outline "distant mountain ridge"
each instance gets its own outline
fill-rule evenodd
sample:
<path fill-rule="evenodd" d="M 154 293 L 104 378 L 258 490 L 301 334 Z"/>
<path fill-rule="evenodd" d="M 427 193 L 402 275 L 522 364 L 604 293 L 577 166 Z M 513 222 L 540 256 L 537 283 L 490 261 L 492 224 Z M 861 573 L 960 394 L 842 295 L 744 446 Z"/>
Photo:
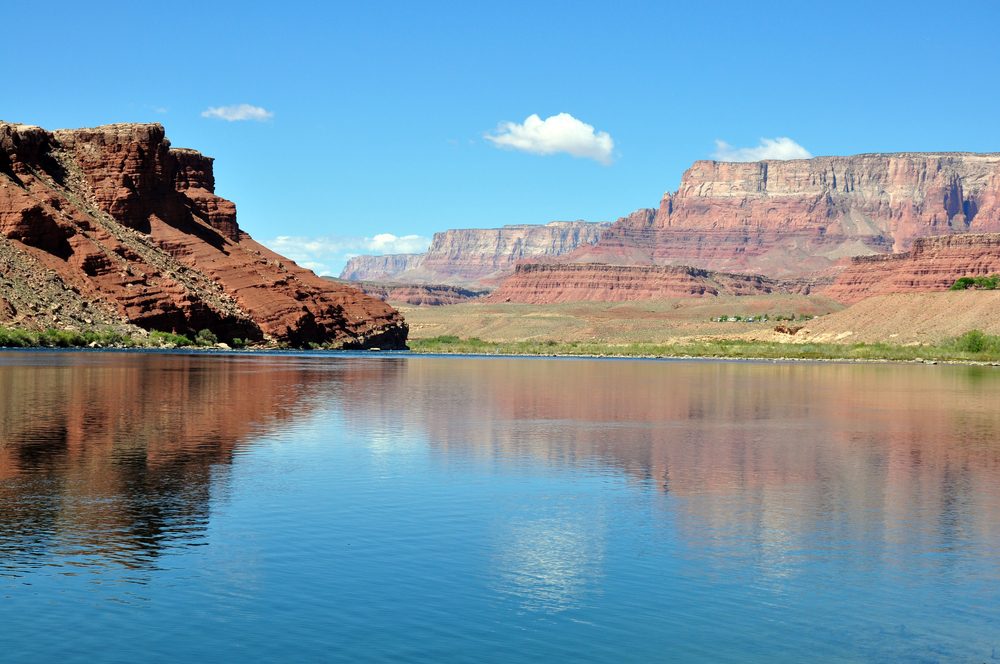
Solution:
<path fill-rule="evenodd" d="M 530 251 L 507 261 L 505 270 L 493 275 L 512 275 L 515 264 L 545 263 L 546 270 L 518 272 L 521 286 L 506 289 L 514 299 L 529 292 L 531 301 L 545 299 L 538 289 L 542 279 L 553 286 L 553 298 L 565 298 L 568 292 L 586 293 L 587 299 L 601 298 L 599 282 L 613 273 L 620 284 L 626 273 L 595 268 L 588 274 L 596 281 L 589 287 L 583 282 L 588 273 L 578 265 L 585 263 L 623 266 L 682 266 L 722 273 L 743 273 L 818 285 L 828 283 L 856 257 L 907 252 L 920 238 L 963 234 L 1000 232 L 1000 153 L 910 152 L 747 162 L 697 161 L 685 172 L 677 191 L 665 193 L 658 208 L 643 208 L 621 218 L 570 251 L 552 251 L 537 259 Z M 479 248 L 477 231 L 450 231 L 435 235 L 435 245 L 418 264 L 395 276 L 416 275 L 430 266 L 435 274 L 461 279 L 481 277 L 495 266 Z M 632 270 L 633 292 L 646 292 L 664 275 Z M 553 264 L 567 264 L 563 276 Z M 572 288 L 555 288 L 563 280 Z M 607 298 L 621 298 L 621 291 Z"/>
<path fill-rule="evenodd" d="M 340 277 L 351 281 L 391 281 L 405 283 L 487 286 L 494 285 L 513 272 L 516 262 L 526 259 L 549 259 L 567 254 L 582 246 L 593 244 L 611 224 L 600 222 L 572 221 L 555 221 L 539 225 L 519 224 L 490 229 L 458 229 L 435 233 L 430 248 L 424 254 L 406 254 L 379 256 L 358 256 L 349 260 Z"/>
<path fill-rule="evenodd" d="M 946 153 L 899 153 L 740 163 L 697 161 L 685 173 L 677 191 L 665 194 L 658 209 L 643 209 L 617 221 L 594 247 L 581 249 L 566 259 L 575 262 L 680 264 L 715 270 L 758 273 L 773 277 L 797 277 L 839 270 L 853 256 L 907 251 L 916 238 L 955 233 L 1000 231 L 1000 154 Z"/>

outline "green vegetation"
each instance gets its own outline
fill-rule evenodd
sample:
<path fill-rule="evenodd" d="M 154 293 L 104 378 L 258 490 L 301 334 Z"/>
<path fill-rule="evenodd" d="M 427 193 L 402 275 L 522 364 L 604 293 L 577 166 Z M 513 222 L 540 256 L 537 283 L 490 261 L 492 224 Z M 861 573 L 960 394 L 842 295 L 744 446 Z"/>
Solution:
<path fill-rule="evenodd" d="M 54 329 L 49 329 L 39 332 L 20 329 L 4 328 L 0 327 L 0 347 L 56 347 L 61 348 L 94 346 L 136 345 L 136 340 L 130 336 L 108 330 L 89 331 L 83 332 Z"/>
<path fill-rule="evenodd" d="M 667 344 L 638 343 L 624 344 L 612 344 L 593 342 L 520 341 L 512 342 L 488 342 L 477 338 L 461 339 L 453 335 L 409 340 L 408 345 L 415 353 L 444 353 L 510 355 L 561 355 L 635 357 L 699 357 L 761 359 L 835 359 L 912 361 L 919 360 L 942 361 L 974 361 L 989 362 L 1000 361 L 1000 337 L 973 330 L 957 338 L 936 345 L 904 346 L 882 343 L 858 344 L 765 342 L 734 339 L 715 339 Z"/>
<path fill-rule="evenodd" d="M 213 332 L 207 329 L 202 329 L 195 335 L 194 344 L 198 346 L 215 346 L 218 342 L 218 338 Z"/>
<path fill-rule="evenodd" d="M 959 278 L 951 287 L 950 290 L 954 291 L 971 289 L 986 290 L 996 290 L 1000 285 L 1000 274 L 973 277 L 969 276 Z"/>
<path fill-rule="evenodd" d="M 152 345 L 157 346 L 165 346 L 169 345 L 178 346 L 191 346 L 194 342 L 187 336 L 178 334 L 158 331 L 152 331 L 149 338 Z"/>
<path fill-rule="evenodd" d="M 134 348 L 190 347 L 196 346 L 207 347 L 214 346 L 218 341 L 216 335 L 207 329 L 199 332 L 193 340 L 187 336 L 169 332 L 151 331 L 148 336 L 133 336 L 110 330 L 96 330 L 80 331 L 53 329 L 38 331 L 0 327 L 0 348 L 26 348 L 39 347 L 62 348 L 105 347 Z M 235 348 L 243 348 L 247 345 L 243 339 L 233 339 L 231 346 Z"/>
<path fill-rule="evenodd" d="M 751 323 L 758 322 L 781 321 L 807 321 L 815 318 L 818 316 L 803 314 L 795 314 L 781 315 L 783 314 L 772 315 L 765 313 L 763 314 L 735 315 L 724 315 L 711 318 L 711 322 L 747 322 Z"/>

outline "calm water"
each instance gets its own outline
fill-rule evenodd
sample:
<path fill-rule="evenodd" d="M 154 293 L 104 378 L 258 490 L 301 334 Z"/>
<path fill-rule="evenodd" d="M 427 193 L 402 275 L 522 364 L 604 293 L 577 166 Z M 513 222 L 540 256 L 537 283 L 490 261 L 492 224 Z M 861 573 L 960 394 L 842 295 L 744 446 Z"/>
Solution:
<path fill-rule="evenodd" d="M 915 366 L 290 355 L 252 356 L 23 352 L 0 356 L 0 661 L 228 661 L 232 660 L 489 662 L 534 661 L 999 661 L 1000 651 L 1000 369 Z"/>

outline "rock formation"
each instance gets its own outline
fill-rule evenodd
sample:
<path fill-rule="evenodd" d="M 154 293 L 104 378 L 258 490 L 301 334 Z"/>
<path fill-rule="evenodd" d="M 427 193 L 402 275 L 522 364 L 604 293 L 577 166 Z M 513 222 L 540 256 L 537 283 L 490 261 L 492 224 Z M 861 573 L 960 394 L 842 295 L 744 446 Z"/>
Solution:
<path fill-rule="evenodd" d="M 801 276 L 829 271 L 852 256 L 907 250 L 919 237 L 966 232 L 1000 231 L 1000 154 L 940 153 L 898 153 L 743 163 L 697 161 L 683 176 L 679 190 L 665 195 L 658 210 L 640 210 L 617 221 L 593 247 L 583 247 L 565 258 L 569 262 L 641 263 L 687 265 L 715 270 L 754 272 L 774 277 Z"/>
<path fill-rule="evenodd" d="M 348 281 L 356 281 L 360 282 L 371 281 L 375 282 L 392 279 L 405 271 L 418 269 L 426 254 L 390 254 L 388 255 L 361 255 L 350 258 L 340 275 L 340 279 Z"/>
<path fill-rule="evenodd" d="M 387 302 L 417 306 L 438 306 L 456 304 L 485 296 L 490 291 L 482 289 L 478 290 L 449 285 L 419 284 L 401 284 L 386 282 L 354 281 L 350 285 L 371 296 Z M 324 278 L 333 280 L 332 277 Z"/>
<path fill-rule="evenodd" d="M 959 277 L 1000 274 L 1000 233 L 986 233 L 917 238 L 909 251 L 890 255 L 855 257 L 848 268 L 839 274 L 834 283 L 823 291 L 828 296 L 846 303 L 852 303 L 870 296 L 893 293 L 940 291 L 948 290 Z"/>
<path fill-rule="evenodd" d="M 580 247 L 595 243 L 609 224 L 578 221 L 556 221 L 541 225 L 509 225 L 494 229 L 469 229 L 449 230 L 435 234 L 430 248 L 425 254 L 385 256 L 360 256 L 351 260 L 341 275 L 342 279 L 381 281 L 391 281 L 399 283 L 446 284 L 480 287 L 494 286 L 503 278 L 512 273 L 516 262 L 528 258 L 536 259 L 562 256 Z"/>
<path fill-rule="evenodd" d="M 326 342 L 347 347 L 400 347 L 405 344 L 406 326 L 398 311 L 352 288 L 326 281 L 253 241 L 237 224 L 235 204 L 215 195 L 212 159 L 190 150 L 172 148 L 159 124 L 127 124 L 51 132 L 32 126 L 0 123 L 0 298 L 0 318 L 26 326 L 51 325 L 70 327 L 94 323 L 130 323 L 143 328 L 190 333 L 207 327 L 224 339 L 272 340 L 297 345 Z"/>
<path fill-rule="evenodd" d="M 685 266 L 615 265 L 588 263 L 546 263 L 542 264 L 518 264 L 513 275 L 488 297 L 489 301 L 543 304 L 576 301 L 597 301 L 614 302 L 669 298 L 726 295 L 754 295 L 774 293 L 809 293 L 809 283 L 784 283 L 757 275 L 720 273 Z"/>

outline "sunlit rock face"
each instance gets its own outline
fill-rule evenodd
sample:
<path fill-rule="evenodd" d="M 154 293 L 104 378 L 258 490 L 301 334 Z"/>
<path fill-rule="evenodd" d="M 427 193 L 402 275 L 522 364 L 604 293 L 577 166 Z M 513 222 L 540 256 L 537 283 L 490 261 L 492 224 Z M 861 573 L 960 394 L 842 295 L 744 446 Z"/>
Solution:
<path fill-rule="evenodd" d="M 715 270 L 758 273 L 774 277 L 802 276 L 831 270 L 852 256 L 909 250 L 916 238 L 953 233 L 1000 231 L 1000 154 L 946 153 L 899 153 L 740 163 L 697 161 L 684 174 L 677 192 L 665 194 L 658 209 L 642 209 L 617 221 L 593 247 L 583 247 L 566 258 L 574 262 L 682 264 Z"/>
<path fill-rule="evenodd" d="M 732 295 L 757 295 L 787 293 L 809 293 L 815 285 L 809 281 L 776 280 L 758 275 L 725 273 L 684 266 L 633 265 L 614 265 L 595 263 L 551 263 L 541 264 L 523 263 L 518 265 L 513 275 L 507 279 L 488 297 L 489 301 L 540 304 L 583 301 L 623 302 L 666 298 Z"/>
<path fill-rule="evenodd" d="M 7 304 L 2 318 L 23 326 L 77 326 L 109 322 L 129 323 L 143 328 L 191 333 L 207 327 L 222 338 L 269 339 L 293 344 L 328 343 L 350 346 L 403 347 L 407 330 L 401 317 L 393 308 L 352 288 L 322 279 L 253 241 L 237 224 L 235 204 L 214 194 L 212 159 L 192 150 L 172 148 L 159 124 L 118 124 L 86 129 L 49 131 L 26 125 L 0 123 L 0 265 L 11 278 L 0 282 L 0 296 Z M 62 317 L 50 312 L 65 307 Z"/>
<path fill-rule="evenodd" d="M 391 281 L 403 283 L 448 284 L 475 286 L 491 286 L 512 272 L 516 263 L 523 259 L 546 259 L 565 255 L 582 246 L 595 243 L 609 224 L 578 221 L 555 221 L 542 225 L 510 225 L 492 229 L 458 229 L 435 233 L 431 246 L 426 253 L 384 256 L 361 256 L 351 259 L 341 274 L 341 278 L 352 280 Z"/>
<path fill-rule="evenodd" d="M 894 254 L 854 258 L 847 269 L 840 273 L 833 284 L 823 292 L 848 304 L 871 296 L 892 293 L 947 291 L 958 278 L 965 276 L 982 276 L 1000 273 L 1000 233 L 985 233 L 923 238 L 916 239 L 909 251 Z"/>

